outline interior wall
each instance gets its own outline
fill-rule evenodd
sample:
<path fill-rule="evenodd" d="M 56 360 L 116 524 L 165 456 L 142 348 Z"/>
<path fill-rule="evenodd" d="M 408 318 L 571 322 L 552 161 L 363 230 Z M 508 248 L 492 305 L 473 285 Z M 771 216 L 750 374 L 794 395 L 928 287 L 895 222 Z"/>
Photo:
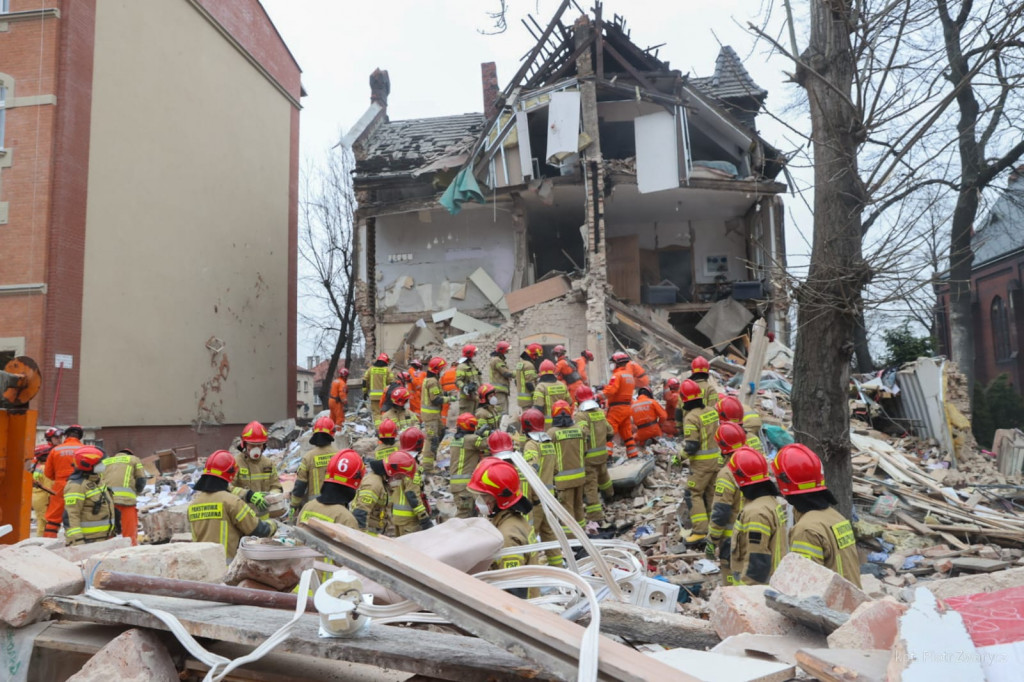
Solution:
<path fill-rule="evenodd" d="M 714 283 L 716 277 L 712 274 L 705 274 L 705 258 L 710 255 L 723 255 L 728 257 L 728 278 L 733 281 L 747 279 L 746 263 L 747 255 L 746 238 L 742 227 L 729 232 L 724 221 L 708 220 L 691 221 L 671 219 L 664 221 L 655 221 L 644 223 L 609 222 L 606 227 L 609 238 L 622 237 L 635 234 L 638 240 L 638 247 L 642 250 L 655 250 L 673 246 L 687 247 L 692 250 L 694 261 L 694 276 L 697 283 Z M 691 229 L 694 240 L 691 245 Z"/>

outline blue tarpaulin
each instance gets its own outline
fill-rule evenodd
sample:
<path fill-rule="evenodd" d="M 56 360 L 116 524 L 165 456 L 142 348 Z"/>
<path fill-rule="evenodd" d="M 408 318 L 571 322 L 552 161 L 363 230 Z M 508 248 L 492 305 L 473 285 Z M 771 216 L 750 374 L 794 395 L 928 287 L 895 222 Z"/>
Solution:
<path fill-rule="evenodd" d="M 482 204 L 486 203 L 486 199 L 481 190 L 472 172 L 472 167 L 468 166 L 457 174 L 440 199 L 440 203 L 453 215 L 461 212 L 462 204 L 471 200 Z"/>

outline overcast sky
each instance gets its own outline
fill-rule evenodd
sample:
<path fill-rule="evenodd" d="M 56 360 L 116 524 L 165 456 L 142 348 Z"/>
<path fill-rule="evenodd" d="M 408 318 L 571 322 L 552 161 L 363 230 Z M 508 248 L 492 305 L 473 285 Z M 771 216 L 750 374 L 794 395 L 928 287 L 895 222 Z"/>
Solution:
<path fill-rule="evenodd" d="M 376 0 L 372 2 L 342 2 L 338 0 L 261 0 L 303 71 L 302 80 L 308 96 L 303 99 L 300 140 L 303 164 L 319 159 L 358 119 L 369 104 L 368 76 L 376 67 L 389 71 L 391 88 L 387 111 L 392 121 L 482 111 L 480 63 L 496 61 L 500 84 L 503 88 L 535 41 L 519 21 L 531 12 L 543 27 L 560 4 L 558 0 L 509 0 L 509 30 L 496 36 L 481 33 L 494 28 L 487 14 L 497 8 L 499 0 Z M 654 0 L 605 0 L 603 16 L 624 15 L 633 41 L 643 48 L 664 43 L 657 55 L 675 68 L 695 76 L 712 76 L 720 44 L 732 45 L 757 83 L 769 91 L 767 106 L 781 112 L 797 98 L 795 86 L 785 83 L 785 70 L 793 70 L 786 58 L 757 45 L 746 27 L 748 22 L 764 24 L 762 3 L 752 0 L 724 0 L 689 2 Z M 809 216 L 800 197 L 787 197 L 787 244 L 791 265 L 808 252 Z M 784 128 L 763 115 L 759 120 L 760 131 L 766 139 L 788 153 L 800 142 L 787 138 Z M 299 359 L 313 352 L 299 329 Z M 593 3 L 579 0 L 580 6 L 589 10 Z M 567 24 L 579 14 L 567 12 Z"/>

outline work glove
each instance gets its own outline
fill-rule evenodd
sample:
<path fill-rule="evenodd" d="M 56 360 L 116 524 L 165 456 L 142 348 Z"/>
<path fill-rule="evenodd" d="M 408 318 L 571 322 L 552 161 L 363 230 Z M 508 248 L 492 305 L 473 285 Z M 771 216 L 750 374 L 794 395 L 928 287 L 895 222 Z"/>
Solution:
<path fill-rule="evenodd" d="M 295 506 L 291 506 L 289 514 L 289 521 L 294 524 L 298 522 L 298 519 L 301 511 L 301 507 Z"/>
<path fill-rule="evenodd" d="M 246 501 L 250 503 L 260 511 L 266 511 L 268 507 L 268 504 L 263 493 L 250 491 Z"/>
<path fill-rule="evenodd" d="M 716 548 L 715 541 L 709 538 L 706 542 L 705 547 L 705 554 L 706 558 L 713 561 L 716 557 Z"/>

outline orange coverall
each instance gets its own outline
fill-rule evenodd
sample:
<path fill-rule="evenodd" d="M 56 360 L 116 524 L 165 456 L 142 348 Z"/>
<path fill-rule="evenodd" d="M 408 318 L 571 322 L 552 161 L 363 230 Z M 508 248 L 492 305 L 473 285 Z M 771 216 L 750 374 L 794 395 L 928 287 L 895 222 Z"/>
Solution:
<path fill-rule="evenodd" d="M 614 368 L 611 379 L 603 390 L 608 403 L 607 419 L 614 433 L 618 434 L 625 445 L 628 458 L 634 458 L 639 454 L 633 437 L 631 413 L 631 406 L 634 389 L 634 378 L 628 364 Z"/>
<path fill-rule="evenodd" d="M 575 358 L 574 362 L 576 367 L 576 370 L 582 382 L 587 385 L 590 386 L 587 370 L 588 361 L 584 357 L 580 356 L 580 357 Z"/>
<path fill-rule="evenodd" d="M 636 362 L 631 360 L 627 363 L 627 367 L 634 378 L 635 388 L 650 388 L 650 379 L 644 369 Z"/>
<path fill-rule="evenodd" d="M 576 391 L 583 383 L 574 363 L 568 361 L 562 356 L 556 364 L 556 374 L 560 380 L 567 386 L 571 405 L 576 403 L 575 395 Z"/>
<path fill-rule="evenodd" d="M 675 437 L 678 433 L 676 425 L 675 416 L 679 400 L 679 395 L 677 391 L 666 388 L 663 392 L 664 402 L 664 407 L 666 415 L 662 420 L 661 426 L 663 434 L 670 437 Z"/>
<path fill-rule="evenodd" d="M 458 390 L 456 383 L 457 366 L 452 365 L 441 374 L 440 381 L 442 390 L 446 395 Z M 445 402 L 441 409 L 441 419 L 442 425 L 446 425 L 447 421 L 450 403 Z"/>
<path fill-rule="evenodd" d="M 660 424 L 667 419 L 667 415 L 660 403 L 645 395 L 639 395 L 631 406 L 632 420 L 637 430 L 635 437 L 637 445 L 642 446 L 648 441 L 661 436 L 662 432 Z"/>
<path fill-rule="evenodd" d="M 338 428 L 345 422 L 345 408 L 347 404 L 347 380 L 341 377 L 337 377 L 332 383 L 329 398 L 329 403 L 330 417 Z"/>
<path fill-rule="evenodd" d="M 410 392 L 410 396 L 409 409 L 419 417 L 421 411 L 422 391 L 422 386 L 426 378 L 426 370 L 417 370 L 411 367 L 408 371 L 412 379 L 407 387 Z"/>
<path fill-rule="evenodd" d="M 44 471 L 44 476 L 53 481 L 53 494 L 50 499 L 46 512 L 46 522 L 44 537 L 56 538 L 62 523 L 65 505 L 63 492 L 69 477 L 75 472 L 74 452 L 85 445 L 78 438 L 69 437 L 60 445 L 53 448 L 48 456 Z"/>

